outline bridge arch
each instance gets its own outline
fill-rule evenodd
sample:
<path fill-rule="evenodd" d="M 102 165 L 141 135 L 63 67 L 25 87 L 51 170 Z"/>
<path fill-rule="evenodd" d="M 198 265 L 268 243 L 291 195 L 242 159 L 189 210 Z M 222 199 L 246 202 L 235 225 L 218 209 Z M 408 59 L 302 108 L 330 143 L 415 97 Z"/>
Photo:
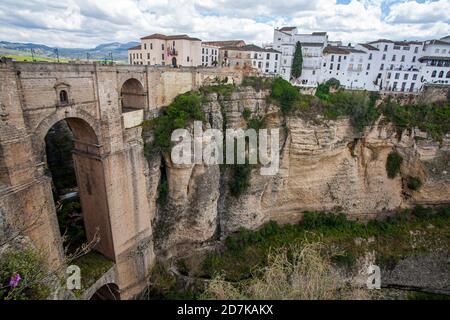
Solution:
<path fill-rule="evenodd" d="M 83 115 L 83 118 L 74 116 L 64 117 L 53 115 L 43 121 L 37 129 L 35 139 L 38 139 L 37 143 L 41 149 L 41 161 L 46 169 L 43 173 L 53 179 L 55 178 L 49 169 L 49 164 L 47 156 L 46 141 L 47 136 L 52 129 L 62 122 L 66 122 L 70 130 L 73 137 L 73 145 L 71 145 L 72 159 L 76 183 L 81 209 L 82 221 L 87 243 L 95 244 L 94 249 L 109 259 L 114 260 L 115 258 L 108 204 L 107 191 L 105 177 L 105 163 L 103 160 L 100 141 L 101 137 L 98 132 L 98 128 L 95 121 L 89 116 Z M 57 194 L 55 198 L 59 205 L 63 204 L 62 197 Z M 49 190 L 50 193 L 55 190 Z M 52 188 L 50 184 L 48 188 Z"/>
<path fill-rule="evenodd" d="M 127 112 L 143 109 L 145 110 L 147 105 L 146 99 L 147 95 L 145 91 L 144 86 L 141 81 L 135 78 L 130 78 L 125 80 L 120 88 L 120 93 L 121 109 L 122 113 Z"/>

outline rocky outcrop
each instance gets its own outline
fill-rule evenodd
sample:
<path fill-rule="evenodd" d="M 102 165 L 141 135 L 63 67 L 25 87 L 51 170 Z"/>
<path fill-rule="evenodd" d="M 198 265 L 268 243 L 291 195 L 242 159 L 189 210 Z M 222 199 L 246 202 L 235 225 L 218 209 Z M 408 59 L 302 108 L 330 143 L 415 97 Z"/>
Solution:
<path fill-rule="evenodd" d="M 267 101 L 268 91 L 257 92 L 250 88 L 235 92 L 227 97 L 210 94 L 203 108 L 209 123 L 206 127 L 219 128 L 245 128 L 247 124 L 242 114 L 245 108 L 251 110 L 253 116 L 265 117 L 266 128 L 280 128 L 280 170 L 275 176 L 261 176 L 257 167 L 253 167 L 249 188 L 239 197 L 232 196 L 227 188 L 231 173 L 226 167 L 198 165 L 180 167 L 172 164 L 169 158 L 165 158 L 169 189 L 169 201 L 165 208 L 158 211 L 156 227 L 161 229 L 160 248 L 168 249 L 189 246 L 200 244 L 217 236 L 224 236 L 242 227 L 255 229 L 271 219 L 283 223 L 292 223 L 301 219 L 304 211 L 342 211 L 355 218 L 366 219 L 389 213 L 400 207 L 408 207 L 418 203 L 425 204 L 440 204 L 450 202 L 450 136 L 446 136 L 441 143 L 437 143 L 420 130 L 406 130 L 400 133 L 382 119 L 362 133 L 356 132 L 348 119 L 344 118 L 332 122 L 319 118 L 307 120 L 299 116 L 283 117 L 276 106 Z M 393 149 L 404 157 L 400 175 L 393 179 L 388 178 L 386 171 L 386 158 Z M 419 177 L 424 185 L 417 191 L 409 190 L 406 185 L 407 176 Z"/>

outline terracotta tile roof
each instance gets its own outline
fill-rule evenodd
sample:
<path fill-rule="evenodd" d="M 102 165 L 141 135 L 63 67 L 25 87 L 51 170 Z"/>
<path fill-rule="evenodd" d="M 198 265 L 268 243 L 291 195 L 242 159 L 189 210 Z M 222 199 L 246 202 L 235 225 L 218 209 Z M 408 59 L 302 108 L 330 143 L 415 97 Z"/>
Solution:
<path fill-rule="evenodd" d="M 221 47 L 230 46 L 242 46 L 246 45 L 246 44 L 244 40 L 227 40 L 223 41 L 205 41 L 201 43 L 203 44 Z"/>
<path fill-rule="evenodd" d="M 379 51 L 379 49 L 369 44 L 358 44 L 369 50 L 375 51 Z"/>
<path fill-rule="evenodd" d="M 137 45 L 137 46 L 132 47 L 127 50 L 141 50 L 141 45 Z"/>
<path fill-rule="evenodd" d="M 156 33 L 148 36 L 142 37 L 141 40 L 153 39 L 170 40 L 186 40 L 197 41 L 201 41 L 201 39 L 197 38 L 189 37 L 189 36 L 185 34 L 177 35 L 171 35 L 169 36 L 161 34 Z"/>
<path fill-rule="evenodd" d="M 300 42 L 303 47 L 323 47 L 324 45 L 324 43 L 320 43 L 306 42 Z"/>
<path fill-rule="evenodd" d="M 418 59 L 419 61 L 420 62 L 428 60 L 435 60 L 450 61 L 450 57 L 442 56 L 423 56 Z"/>
<path fill-rule="evenodd" d="M 414 45 L 419 45 L 423 44 L 423 42 L 417 41 L 394 41 L 386 39 L 378 39 L 380 40 L 373 41 L 368 43 L 368 44 L 379 43 L 392 43 L 395 45 L 403 46 Z"/>
<path fill-rule="evenodd" d="M 292 26 L 288 27 L 283 27 L 277 30 L 284 32 L 285 31 L 291 31 L 295 29 L 297 27 L 293 27 Z"/>
<path fill-rule="evenodd" d="M 325 32 L 313 32 L 312 35 L 317 35 L 322 36 L 328 34 Z"/>
<path fill-rule="evenodd" d="M 240 46 L 231 46 L 223 47 L 220 49 L 225 50 L 246 51 L 263 52 L 267 52 L 280 53 L 282 52 L 272 49 L 268 49 L 262 48 L 258 46 L 251 44 L 250 45 Z"/>
<path fill-rule="evenodd" d="M 323 53 L 332 54 L 343 54 L 358 53 L 367 54 L 365 51 L 359 50 L 352 47 L 345 47 L 331 46 L 327 46 L 323 51 Z"/>
<path fill-rule="evenodd" d="M 450 46 L 450 43 L 445 41 L 439 40 L 432 40 L 427 44 L 432 45 L 434 44 L 439 45 L 445 45 Z"/>

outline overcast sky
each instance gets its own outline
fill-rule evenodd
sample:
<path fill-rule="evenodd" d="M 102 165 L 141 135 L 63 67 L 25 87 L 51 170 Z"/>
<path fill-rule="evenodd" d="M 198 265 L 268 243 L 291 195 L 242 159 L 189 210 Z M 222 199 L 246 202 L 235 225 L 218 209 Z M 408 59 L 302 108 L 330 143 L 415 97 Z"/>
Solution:
<path fill-rule="evenodd" d="M 300 32 L 327 31 L 331 40 L 341 40 L 345 42 L 358 42 L 386 38 L 397 40 L 419 40 L 442 37 L 450 34 L 450 0 L 419 0 L 415 1 L 393 0 L 235 0 L 70 0 L 66 1 L 44 0 L 0 0 L 0 40 L 19 42 L 31 42 L 62 47 L 92 47 L 98 44 L 108 42 L 128 42 L 152 33 L 176 34 L 185 33 L 205 40 L 228 39 L 241 39 L 258 44 L 272 42 L 273 28 L 288 25 L 298 26 Z"/>

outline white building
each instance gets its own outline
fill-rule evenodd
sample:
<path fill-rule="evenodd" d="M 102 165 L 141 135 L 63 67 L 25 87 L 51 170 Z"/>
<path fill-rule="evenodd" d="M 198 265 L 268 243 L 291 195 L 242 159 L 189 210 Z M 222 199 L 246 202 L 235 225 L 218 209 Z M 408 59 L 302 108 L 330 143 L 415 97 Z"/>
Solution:
<path fill-rule="evenodd" d="M 218 66 L 219 60 L 219 51 L 220 47 L 215 45 L 204 43 L 202 43 L 202 56 L 201 63 L 202 61 L 202 66 L 209 67 L 213 67 Z"/>
<path fill-rule="evenodd" d="M 285 27 L 274 31 L 273 48 L 282 52 L 279 74 L 283 78 L 303 87 L 315 87 L 319 84 L 333 78 L 339 80 L 342 86 L 349 89 L 362 89 L 372 91 L 382 90 L 404 92 L 417 92 L 427 83 L 450 85 L 450 35 L 439 40 L 433 40 L 424 42 L 414 41 L 394 41 L 385 39 L 344 47 L 340 41 L 329 41 L 326 32 L 315 32 L 311 34 L 298 34 L 296 27 Z M 302 47 L 303 62 L 302 75 L 297 79 L 291 79 L 291 68 L 297 41 L 301 43 Z"/>
<path fill-rule="evenodd" d="M 426 41 L 423 50 L 423 55 L 419 59 L 422 64 L 421 81 L 428 84 L 439 84 L 450 85 L 450 36 L 442 39 L 448 39 L 448 41 L 436 40 Z"/>
<path fill-rule="evenodd" d="M 324 32 L 315 32 L 311 34 L 297 34 L 297 27 L 285 27 L 283 28 L 274 30 L 273 48 L 279 51 L 282 53 L 280 74 L 284 79 L 289 80 L 291 79 L 291 68 L 294 57 L 295 50 L 297 42 L 301 42 L 303 59 L 302 76 L 295 81 L 303 86 L 316 86 L 320 81 L 321 71 L 321 67 L 323 56 L 323 50 L 328 44 L 328 35 Z"/>
<path fill-rule="evenodd" d="M 421 87 L 421 77 L 420 73 L 421 69 L 421 64 L 419 59 L 422 54 L 423 43 L 415 41 L 394 41 L 383 39 L 368 43 L 380 51 L 378 65 L 379 63 L 379 71 L 376 80 L 382 90 L 391 91 L 413 92 L 418 91 Z"/>
<path fill-rule="evenodd" d="M 186 35 L 174 35 L 168 36 L 160 34 L 154 34 L 141 38 L 141 44 L 135 47 L 128 49 L 128 63 L 135 65 L 162 65 L 183 66 L 197 66 L 201 65 L 201 40 L 197 38 L 193 38 Z"/>

